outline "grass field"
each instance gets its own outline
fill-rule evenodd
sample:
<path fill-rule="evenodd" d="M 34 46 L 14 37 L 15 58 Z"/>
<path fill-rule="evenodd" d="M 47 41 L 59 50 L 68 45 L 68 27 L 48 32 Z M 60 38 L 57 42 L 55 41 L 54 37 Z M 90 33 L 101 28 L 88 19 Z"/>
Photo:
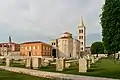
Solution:
<path fill-rule="evenodd" d="M 0 69 L 0 80 L 51 80 L 53 79 L 49 79 L 41 78 L 33 76 L 22 74 L 12 72 L 3 70 Z"/>
<path fill-rule="evenodd" d="M 91 68 L 88 69 L 87 73 L 79 73 L 78 70 L 79 72 L 78 67 L 77 65 L 73 65 L 69 68 L 62 72 L 59 73 L 63 73 L 72 74 L 80 75 L 93 76 L 100 77 L 115 78 L 120 79 L 120 63 L 117 62 L 116 64 L 114 61 L 115 60 L 106 59 L 102 59 L 100 60 L 94 64 L 91 65 Z M 56 72 L 55 68 L 56 70 L 55 66 L 52 65 L 48 67 L 44 67 L 40 68 L 40 70 L 54 72 Z"/>
<path fill-rule="evenodd" d="M 58 73 L 74 74 L 79 75 L 93 76 L 100 77 L 115 78 L 120 79 L 120 63 L 118 62 L 114 62 L 114 60 L 108 59 L 102 59 L 96 62 L 96 63 L 91 65 L 91 69 L 90 67 L 86 73 L 81 73 L 77 72 L 80 71 L 78 69 L 78 65 L 74 64 L 71 64 L 73 65 L 69 68 L 65 69 L 65 71 L 61 72 Z M 55 72 L 58 72 L 56 70 L 56 66 L 55 65 L 51 65 L 47 67 L 42 67 L 38 70 L 44 71 Z M 16 64 L 12 64 L 12 66 L 17 67 L 25 68 L 24 67 L 24 65 Z M 25 80 L 24 78 L 23 80 Z M 40 80 L 42 80 L 41 78 Z"/>

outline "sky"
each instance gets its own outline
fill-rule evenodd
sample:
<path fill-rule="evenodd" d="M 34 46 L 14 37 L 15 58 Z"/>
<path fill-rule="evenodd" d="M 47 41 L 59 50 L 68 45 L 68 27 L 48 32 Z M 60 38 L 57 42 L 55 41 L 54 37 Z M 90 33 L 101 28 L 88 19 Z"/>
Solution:
<path fill-rule="evenodd" d="M 90 35 L 97 34 L 101 35 L 101 28 L 99 16 L 101 12 L 101 9 L 104 3 L 104 0 L 0 0 L 0 42 L 4 42 L 8 41 L 8 36 L 12 36 L 13 41 L 16 42 L 20 43 L 26 41 L 36 41 L 40 40 L 44 42 L 48 42 L 51 39 L 57 38 L 63 33 L 67 31 L 68 32 L 72 33 L 75 38 L 77 35 L 77 31 L 78 25 L 80 21 L 80 17 L 82 16 L 84 21 L 84 23 L 87 29 L 87 35 Z"/>

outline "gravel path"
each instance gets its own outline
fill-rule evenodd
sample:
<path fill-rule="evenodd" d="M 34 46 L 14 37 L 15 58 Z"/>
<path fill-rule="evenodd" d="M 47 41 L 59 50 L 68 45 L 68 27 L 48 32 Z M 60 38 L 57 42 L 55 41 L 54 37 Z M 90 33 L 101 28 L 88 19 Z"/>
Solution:
<path fill-rule="evenodd" d="M 0 69 L 2 69 L 15 72 L 26 74 L 40 77 L 51 78 L 56 78 L 58 80 L 58 79 L 63 80 L 117 80 L 117 79 L 103 78 L 96 77 L 84 76 L 77 75 L 65 74 L 60 73 L 48 72 L 35 70 L 22 68 L 12 67 L 10 67 L 0 66 Z"/>

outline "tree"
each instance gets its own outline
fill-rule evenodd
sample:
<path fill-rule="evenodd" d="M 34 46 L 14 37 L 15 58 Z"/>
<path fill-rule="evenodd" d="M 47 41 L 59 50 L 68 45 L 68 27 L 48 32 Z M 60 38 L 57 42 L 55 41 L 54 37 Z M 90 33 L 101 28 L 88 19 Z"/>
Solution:
<path fill-rule="evenodd" d="M 91 53 L 94 54 L 103 54 L 104 52 L 104 46 L 102 42 L 94 42 L 91 46 Z"/>
<path fill-rule="evenodd" d="M 104 44 L 104 46 L 107 52 L 110 53 L 115 53 L 119 51 L 120 51 L 120 0 L 105 0 L 105 3 L 102 9 L 102 14 L 100 15 L 101 23 L 100 21 L 102 28 L 102 36 L 103 36 L 102 40 Z"/>

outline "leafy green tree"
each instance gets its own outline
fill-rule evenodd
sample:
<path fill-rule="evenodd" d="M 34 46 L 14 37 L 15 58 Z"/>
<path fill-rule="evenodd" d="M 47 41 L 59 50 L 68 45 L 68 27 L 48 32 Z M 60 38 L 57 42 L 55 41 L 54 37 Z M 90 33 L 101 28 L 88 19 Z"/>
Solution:
<path fill-rule="evenodd" d="M 102 34 L 103 38 L 102 39 L 104 44 L 105 50 L 106 48 L 107 53 L 115 53 L 119 51 L 120 51 L 120 0 L 105 0 L 105 3 L 102 9 L 102 14 L 100 15 L 102 30 Z"/>
<path fill-rule="evenodd" d="M 91 53 L 94 54 L 104 54 L 104 46 L 102 42 L 94 42 L 91 46 Z"/>

